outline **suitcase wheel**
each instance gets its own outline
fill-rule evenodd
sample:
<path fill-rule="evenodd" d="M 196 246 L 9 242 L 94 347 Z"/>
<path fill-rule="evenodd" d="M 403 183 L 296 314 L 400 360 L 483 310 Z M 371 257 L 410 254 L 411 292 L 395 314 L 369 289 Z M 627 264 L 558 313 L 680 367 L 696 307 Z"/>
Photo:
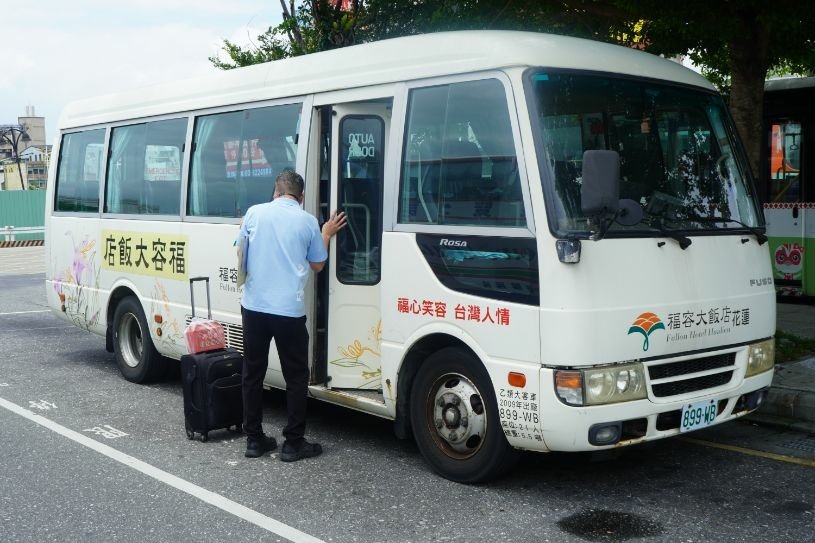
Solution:
<path fill-rule="evenodd" d="M 237 424 L 229 427 L 228 426 L 228 431 L 229 431 L 233 433 L 241 433 L 240 427 L 241 426 Z"/>
<path fill-rule="evenodd" d="M 188 429 L 186 429 L 186 434 L 189 440 L 193 440 L 194 438 L 194 433 L 192 430 Z"/>
<path fill-rule="evenodd" d="M 203 442 L 207 442 L 208 440 L 208 434 L 209 433 L 205 432 L 201 434 L 200 441 Z"/>

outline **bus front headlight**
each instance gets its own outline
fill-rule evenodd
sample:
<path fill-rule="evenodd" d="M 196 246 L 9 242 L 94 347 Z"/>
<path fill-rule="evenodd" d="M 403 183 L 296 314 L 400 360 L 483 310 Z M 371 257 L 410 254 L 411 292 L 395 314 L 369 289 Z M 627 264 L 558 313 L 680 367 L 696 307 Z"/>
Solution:
<path fill-rule="evenodd" d="M 748 377 L 768 371 L 774 367 L 775 353 L 775 338 L 758 343 L 749 346 L 747 367 L 745 376 Z"/>
<path fill-rule="evenodd" d="M 561 400 L 570 405 L 600 405 L 642 399 L 647 398 L 647 393 L 643 366 L 638 363 L 631 363 L 584 370 L 555 371 L 555 376 L 557 393 Z"/>
<path fill-rule="evenodd" d="M 640 363 L 584 370 L 586 386 L 586 405 L 592 405 L 608 404 L 647 398 L 643 367 Z"/>

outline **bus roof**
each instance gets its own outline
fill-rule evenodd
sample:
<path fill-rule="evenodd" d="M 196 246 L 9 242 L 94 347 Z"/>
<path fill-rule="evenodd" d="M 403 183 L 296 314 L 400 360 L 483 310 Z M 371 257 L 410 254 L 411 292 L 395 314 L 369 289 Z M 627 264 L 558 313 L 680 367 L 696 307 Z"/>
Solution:
<path fill-rule="evenodd" d="M 772 92 L 794 90 L 815 87 L 815 77 L 788 77 L 784 78 L 769 80 L 765 82 L 765 92 Z"/>
<path fill-rule="evenodd" d="M 418 35 L 380 41 L 225 71 L 217 71 L 207 76 L 131 90 L 117 94 L 74 102 L 65 108 L 60 118 L 59 127 L 64 129 L 213 107 L 448 75 L 514 67 L 539 66 L 549 68 L 576 69 L 655 78 L 714 90 L 713 86 L 700 75 L 678 64 L 648 53 L 596 41 L 546 34 L 511 31 L 458 31 Z"/>

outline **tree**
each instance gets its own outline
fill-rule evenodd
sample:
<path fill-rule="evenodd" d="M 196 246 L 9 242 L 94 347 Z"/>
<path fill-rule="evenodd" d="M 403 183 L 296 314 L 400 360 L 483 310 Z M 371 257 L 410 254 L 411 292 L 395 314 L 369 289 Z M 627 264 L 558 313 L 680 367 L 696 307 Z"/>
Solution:
<path fill-rule="evenodd" d="M 666 55 L 687 54 L 696 64 L 701 66 L 704 74 L 729 96 L 730 110 L 748 153 L 753 173 L 758 175 L 762 135 L 764 82 L 770 72 L 803 74 L 815 70 L 815 4 L 782 0 L 770 3 L 757 0 L 744 0 L 725 2 L 713 2 L 698 0 L 664 3 L 654 0 L 611 2 L 628 8 L 629 12 L 638 15 L 643 21 L 641 32 L 647 51 Z"/>
<path fill-rule="evenodd" d="M 355 43 L 436 31 L 464 29 L 516 29 L 555 33 L 604 41 L 637 48 L 669 57 L 685 54 L 701 67 L 702 73 L 728 95 L 733 118 L 747 149 L 753 173 L 758 174 L 762 128 L 763 85 L 768 73 L 807 73 L 815 70 L 815 3 L 784 0 L 769 3 L 759 0 L 711 2 L 704 0 L 304 0 L 295 13 L 294 0 L 281 0 L 285 21 L 259 38 L 260 46 L 246 51 L 225 40 L 225 49 L 235 63 L 227 65 L 211 58 L 218 67 L 226 68 L 339 47 Z"/>
<path fill-rule="evenodd" d="M 275 27 L 269 27 L 267 31 L 257 37 L 258 44 L 244 49 L 228 40 L 224 40 L 223 50 L 231 61 L 224 62 L 216 55 L 208 59 L 219 69 L 229 69 L 347 46 L 357 44 L 357 33 L 361 22 L 362 0 L 304 0 L 299 6 L 295 6 L 295 0 L 280 0 L 283 17 L 283 22 Z"/>

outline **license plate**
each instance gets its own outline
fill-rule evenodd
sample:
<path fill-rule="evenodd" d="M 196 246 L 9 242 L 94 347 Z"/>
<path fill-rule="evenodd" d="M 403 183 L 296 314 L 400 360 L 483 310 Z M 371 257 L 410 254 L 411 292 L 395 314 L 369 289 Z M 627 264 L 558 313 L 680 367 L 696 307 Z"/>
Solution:
<path fill-rule="evenodd" d="M 714 400 L 705 401 L 684 405 L 682 410 L 681 419 L 680 432 L 686 432 L 710 426 L 714 421 L 717 414 L 718 402 Z"/>

